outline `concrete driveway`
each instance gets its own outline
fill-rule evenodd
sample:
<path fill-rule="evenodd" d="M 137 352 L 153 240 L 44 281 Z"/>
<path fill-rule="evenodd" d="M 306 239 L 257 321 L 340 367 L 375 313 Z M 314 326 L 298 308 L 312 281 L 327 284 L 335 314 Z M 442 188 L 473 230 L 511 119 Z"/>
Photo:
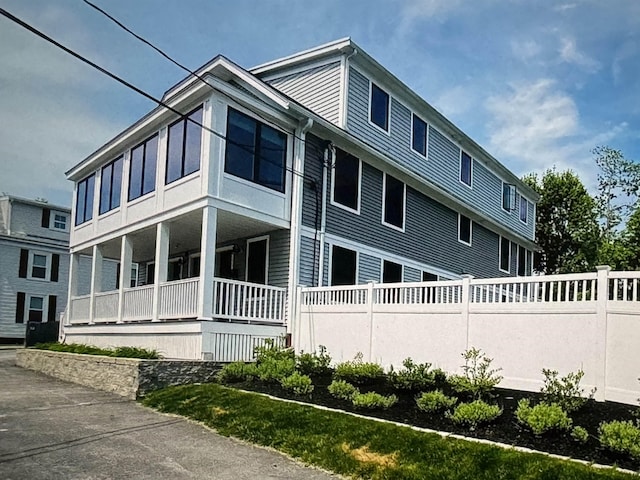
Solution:
<path fill-rule="evenodd" d="M 64 382 L 16 367 L 14 363 L 15 353 L 10 350 L 0 350 L 0 480 L 77 479 L 302 479 L 323 480 L 338 477 L 310 468 L 304 467 L 278 453 L 220 436 L 200 426 L 179 418 L 162 415 L 117 396 Z"/>

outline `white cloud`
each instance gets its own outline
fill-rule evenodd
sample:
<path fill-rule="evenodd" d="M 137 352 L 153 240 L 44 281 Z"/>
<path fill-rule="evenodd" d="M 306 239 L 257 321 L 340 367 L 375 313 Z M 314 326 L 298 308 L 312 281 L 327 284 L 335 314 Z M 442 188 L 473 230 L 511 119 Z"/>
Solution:
<path fill-rule="evenodd" d="M 575 39 L 566 37 L 561 39 L 561 44 L 559 51 L 561 61 L 571 64 L 573 64 L 583 68 L 590 73 L 594 73 L 601 69 L 601 64 L 594 59 L 579 51 L 577 48 Z"/>
<path fill-rule="evenodd" d="M 404 6 L 404 16 L 410 19 L 423 18 L 430 18 L 442 16 L 455 10 L 462 4 L 462 0 L 407 0 Z"/>
<path fill-rule="evenodd" d="M 442 113 L 446 116 L 456 117 L 470 110 L 474 105 L 475 101 L 473 93 L 473 89 L 467 86 L 457 85 L 443 92 L 433 101 L 433 105 Z"/>
<path fill-rule="evenodd" d="M 539 43 L 534 40 L 511 40 L 511 50 L 515 57 L 522 61 L 526 62 L 538 56 L 542 52 L 542 48 Z"/>
<path fill-rule="evenodd" d="M 637 55 L 640 50 L 638 43 L 635 41 L 628 41 L 618 48 L 614 55 L 611 67 L 611 70 L 614 82 L 617 85 L 620 81 L 623 75 L 623 64 L 627 63 L 627 60 Z"/>
<path fill-rule="evenodd" d="M 571 10 L 577 7 L 577 3 L 568 3 L 566 4 L 562 4 L 558 5 L 553 8 L 554 11 L 563 12 L 568 11 L 566 10 Z"/>

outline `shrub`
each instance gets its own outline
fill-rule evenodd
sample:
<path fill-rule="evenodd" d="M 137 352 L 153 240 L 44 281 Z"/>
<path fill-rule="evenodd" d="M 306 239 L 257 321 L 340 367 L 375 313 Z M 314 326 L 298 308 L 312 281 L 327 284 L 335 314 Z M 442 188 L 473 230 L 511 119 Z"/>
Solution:
<path fill-rule="evenodd" d="M 314 352 L 312 353 L 307 353 L 301 352 L 296 359 L 296 369 L 301 373 L 307 375 L 318 375 L 318 376 L 327 374 L 330 370 L 329 366 L 331 362 L 331 358 L 329 354 L 327 354 L 326 347 L 321 345 L 319 348 L 319 353 Z"/>
<path fill-rule="evenodd" d="M 295 362 L 294 358 L 264 358 L 256 367 L 257 372 L 257 377 L 264 382 L 272 383 L 279 382 L 286 377 L 292 375 L 295 371 Z"/>
<path fill-rule="evenodd" d="M 285 348 L 281 346 L 282 341 L 277 343 L 272 339 L 265 339 L 263 345 L 254 348 L 254 354 L 256 359 L 256 363 L 259 364 L 264 361 L 267 361 L 271 359 L 275 360 L 294 359 L 295 355 L 293 349 L 289 348 Z"/>
<path fill-rule="evenodd" d="M 612 421 L 601 423 L 598 432 L 599 436 L 599 440 L 602 446 L 614 452 L 628 455 L 635 459 L 640 459 L 640 426 L 630 421 Z"/>
<path fill-rule="evenodd" d="M 571 436 L 575 441 L 579 443 L 583 443 L 583 444 L 587 442 L 589 437 L 588 431 L 584 428 L 579 426 L 575 426 L 571 431 Z"/>
<path fill-rule="evenodd" d="M 423 393 L 416 399 L 417 407 L 422 411 L 432 413 L 451 409 L 456 403 L 458 399 L 455 397 L 446 396 L 441 390 L 436 390 L 431 392 Z"/>
<path fill-rule="evenodd" d="M 585 373 L 580 369 L 576 373 L 570 372 L 565 377 L 558 378 L 558 371 L 543 368 L 542 372 L 545 378 L 543 386 L 541 390 L 547 403 L 555 403 L 561 406 L 566 412 L 571 413 L 581 408 L 594 395 L 596 388 L 592 389 L 587 398 L 583 397 L 584 389 L 580 388 L 580 382 Z"/>
<path fill-rule="evenodd" d="M 450 420 L 457 424 L 469 426 L 473 431 L 479 424 L 488 423 L 494 420 L 502 414 L 502 409 L 496 405 L 491 405 L 481 400 L 476 400 L 469 403 L 462 403 L 458 405 L 452 413 L 448 413 L 447 416 Z"/>
<path fill-rule="evenodd" d="M 359 391 L 356 387 L 349 383 L 345 381 L 339 380 L 335 380 L 328 386 L 328 390 L 331 395 L 339 399 L 351 401 L 355 394 L 359 393 Z"/>
<path fill-rule="evenodd" d="M 368 392 L 366 393 L 355 393 L 352 398 L 352 403 L 356 408 L 369 409 L 375 409 L 379 408 L 383 409 L 387 409 L 397 403 L 398 399 L 395 395 L 386 396 L 373 392 Z"/>
<path fill-rule="evenodd" d="M 338 364 L 335 369 L 334 377 L 339 380 L 343 380 L 355 384 L 365 384 L 378 382 L 385 378 L 383 367 L 375 363 L 362 362 L 362 353 L 359 353 L 355 356 L 353 361 L 349 361 Z"/>
<path fill-rule="evenodd" d="M 89 345 L 79 344 L 64 344 L 54 342 L 50 343 L 38 343 L 33 347 L 38 349 L 70 353 L 94 355 L 99 355 L 115 357 L 149 359 L 157 359 L 161 357 L 156 350 L 147 349 L 136 347 L 118 347 L 114 349 L 105 348 L 101 348 Z"/>
<path fill-rule="evenodd" d="M 315 389 L 309 376 L 301 374 L 298 372 L 294 372 L 294 373 L 284 378 L 280 382 L 282 387 L 287 390 L 293 391 L 297 395 L 309 395 Z"/>
<path fill-rule="evenodd" d="M 222 368 L 217 374 L 217 380 L 222 383 L 236 383 L 251 380 L 257 376 L 257 368 L 255 364 L 242 362 L 233 362 L 222 367 Z"/>
<path fill-rule="evenodd" d="M 116 357 L 132 358 L 147 359 L 158 359 L 159 357 L 158 352 L 154 349 L 148 349 L 136 347 L 128 347 L 119 347 L 115 348 L 113 356 Z"/>
<path fill-rule="evenodd" d="M 411 358 L 408 358 L 403 361 L 403 369 L 396 372 L 391 368 L 388 374 L 388 378 L 392 386 L 398 390 L 417 391 L 426 390 L 432 388 L 435 384 L 435 371 L 431 371 L 431 363 L 415 364 Z"/>
<path fill-rule="evenodd" d="M 479 349 L 472 348 L 462 353 L 465 363 L 463 367 L 464 375 L 454 375 L 450 377 L 449 381 L 452 387 L 456 392 L 469 394 L 478 400 L 485 397 L 493 388 L 499 384 L 503 377 L 496 374 L 503 369 L 500 368 L 496 369 L 490 369 L 493 359 L 489 358 Z"/>
<path fill-rule="evenodd" d="M 567 430 L 571 428 L 572 424 L 572 420 L 568 417 L 566 412 L 557 404 L 548 404 L 543 402 L 531 407 L 529 399 L 523 399 L 518 402 L 518 406 L 515 413 L 517 420 L 522 424 L 530 428 L 535 435 L 540 435 L 551 430 Z"/>

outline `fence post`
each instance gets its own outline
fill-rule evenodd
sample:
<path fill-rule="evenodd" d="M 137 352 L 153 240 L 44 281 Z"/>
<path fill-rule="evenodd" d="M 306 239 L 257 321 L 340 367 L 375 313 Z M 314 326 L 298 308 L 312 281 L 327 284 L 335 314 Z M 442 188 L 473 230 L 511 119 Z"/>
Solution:
<path fill-rule="evenodd" d="M 470 347 L 470 334 L 469 313 L 471 298 L 470 289 L 471 287 L 470 282 L 473 277 L 474 276 L 468 274 L 462 275 L 461 298 L 461 310 L 462 318 L 463 322 L 466 327 L 466 349 L 468 350 Z"/>
<path fill-rule="evenodd" d="M 294 351 L 299 354 L 300 350 L 301 337 L 302 317 L 302 287 L 298 285 L 295 292 L 295 307 L 294 312 L 292 317 L 291 330 L 291 335 L 292 333 Z M 315 344 L 313 347 L 315 348 Z"/>
<path fill-rule="evenodd" d="M 609 297 L 609 273 L 611 269 L 608 265 L 596 266 L 597 272 L 596 324 L 595 352 L 596 366 L 595 385 L 597 388 L 594 398 L 598 401 L 605 401 L 607 352 L 606 350 L 607 340 L 607 328 L 608 318 L 607 305 Z"/>
<path fill-rule="evenodd" d="M 367 314 L 369 321 L 370 336 L 369 337 L 369 357 L 368 361 L 373 363 L 373 357 L 374 332 L 373 309 L 373 305 L 374 301 L 373 297 L 374 291 L 374 282 L 370 281 L 367 285 Z"/>

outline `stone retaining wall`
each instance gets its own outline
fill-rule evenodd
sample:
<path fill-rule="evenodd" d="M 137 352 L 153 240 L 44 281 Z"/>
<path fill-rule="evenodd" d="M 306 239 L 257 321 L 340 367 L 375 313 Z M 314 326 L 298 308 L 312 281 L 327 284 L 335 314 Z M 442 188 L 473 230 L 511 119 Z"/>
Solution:
<path fill-rule="evenodd" d="M 214 362 L 178 360 L 151 360 L 119 358 L 95 355 L 88 355 L 32 349 L 16 350 L 16 363 L 19 367 L 37 371 L 67 381 L 120 395 L 132 399 L 138 398 L 153 390 L 175 385 L 212 382 L 221 365 Z"/>

